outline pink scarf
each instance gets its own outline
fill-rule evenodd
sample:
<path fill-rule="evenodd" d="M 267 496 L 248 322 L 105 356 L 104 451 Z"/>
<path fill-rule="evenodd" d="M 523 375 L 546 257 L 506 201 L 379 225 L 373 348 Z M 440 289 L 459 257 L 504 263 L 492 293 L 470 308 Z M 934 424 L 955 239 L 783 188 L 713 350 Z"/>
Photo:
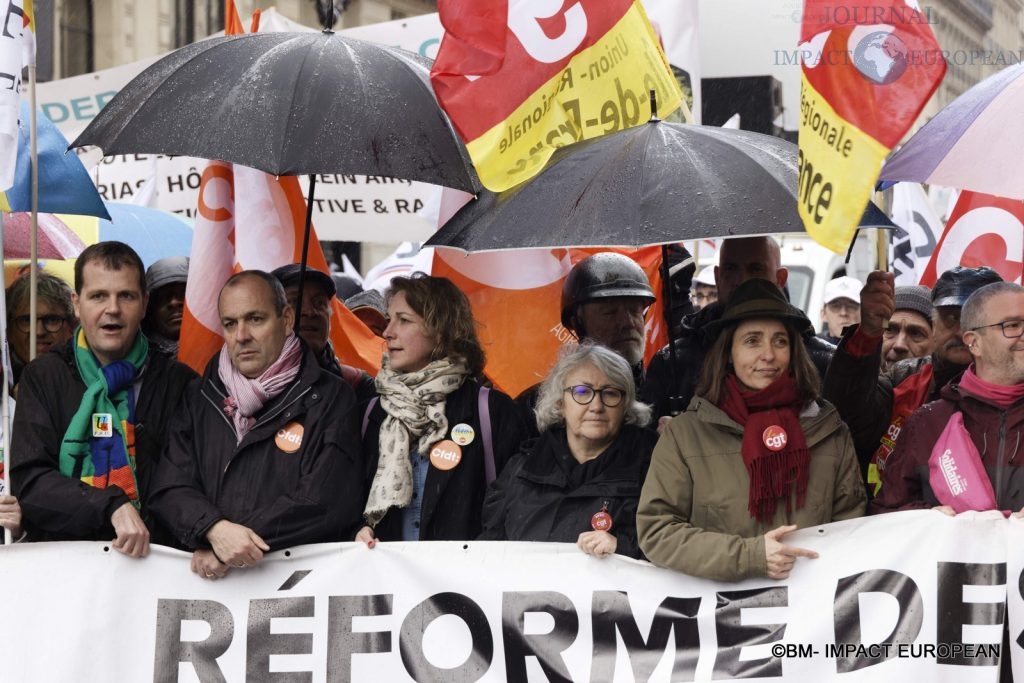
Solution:
<path fill-rule="evenodd" d="M 235 427 L 237 442 L 239 443 L 256 422 L 254 415 L 261 410 L 265 403 L 281 393 L 297 376 L 301 365 L 302 349 L 298 337 L 290 332 L 278 357 L 259 377 L 252 379 L 246 377 L 237 370 L 231 362 L 226 343 L 222 348 L 219 357 L 218 373 L 229 397 L 225 399 L 223 409 L 232 420 Z"/>
<path fill-rule="evenodd" d="M 994 384 L 984 380 L 977 376 L 974 371 L 975 367 L 972 363 L 963 374 L 958 384 L 960 388 L 965 390 L 970 394 L 993 404 L 1004 410 L 1023 398 L 1024 398 L 1024 384 L 1018 384 L 1007 386 Z"/>

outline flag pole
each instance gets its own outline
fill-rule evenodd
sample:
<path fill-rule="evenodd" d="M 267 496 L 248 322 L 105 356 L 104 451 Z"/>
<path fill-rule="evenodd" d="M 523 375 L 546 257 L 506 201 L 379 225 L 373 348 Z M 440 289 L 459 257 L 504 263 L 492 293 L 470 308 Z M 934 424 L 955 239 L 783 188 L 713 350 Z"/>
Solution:
<path fill-rule="evenodd" d="M 0 448 L 2 452 L 3 476 L 2 482 L 4 495 L 11 495 L 10 472 L 10 399 L 9 391 L 10 384 L 13 380 L 7 338 L 6 297 L 0 295 L 0 362 L 2 366 L 3 379 L 0 400 Z M 14 541 L 10 529 L 4 528 L 4 544 L 9 545 Z M 3 215 L 0 211 L 0 253 L 3 253 Z"/>
<path fill-rule="evenodd" d="M 37 331 L 36 319 L 37 315 L 37 278 L 38 256 L 38 210 L 39 206 L 38 175 L 37 125 L 36 102 L 36 68 L 33 62 L 27 67 L 28 75 L 30 102 L 29 126 L 30 130 L 31 226 L 30 255 L 30 264 L 29 313 L 30 317 L 29 360 L 33 360 L 36 355 Z"/>

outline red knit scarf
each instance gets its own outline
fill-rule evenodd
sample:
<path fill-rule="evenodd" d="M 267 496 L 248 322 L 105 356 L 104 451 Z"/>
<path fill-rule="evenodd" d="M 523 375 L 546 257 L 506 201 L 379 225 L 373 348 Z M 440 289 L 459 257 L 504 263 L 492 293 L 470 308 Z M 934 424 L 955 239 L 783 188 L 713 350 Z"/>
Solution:
<path fill-rule="evenodd" d="M 799 411 L 802 407 L 795 382 L 791 376 L 783 375 L 762 391 L 751 391 L 743 389 L 733 374 L 726 378 L 725 392 L 719 407 L 732 419 L 744 428 L 741 452 L 749 477 L 748 509 L 751 516 L 764 523 L 771 523 L 779 499 L 786 498 L 787 512 L 792 512 L 791 488 L 795 482 L 796 508 L 803 508 L 809 476 L 810 453 L 799 420 Z M 781 428 L 786 436 L 786 444 L 778 451 L 770 449 L 766 443 L 766 437 Z"/>

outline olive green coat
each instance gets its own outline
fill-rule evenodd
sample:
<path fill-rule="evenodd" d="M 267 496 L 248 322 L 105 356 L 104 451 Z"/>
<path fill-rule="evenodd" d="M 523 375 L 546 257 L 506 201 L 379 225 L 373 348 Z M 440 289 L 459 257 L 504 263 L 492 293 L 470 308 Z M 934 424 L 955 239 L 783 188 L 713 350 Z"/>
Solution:
<path fill-rule="evenodd" d="M 802 528 L 864 515 L 867 499 L 850 433 L 833 406 L 823 400 L 809 405 L 799 417 L 811 455 L 810 470 L 805 505 L 787 514 L 785 500 L 779 502 L 772 523 L 764 524 L 751 517 L 748 511 L 749 478 L 740 452 L 743 428 L 712 403 L 698 397 L 692 400 L 686 412 L 669 421 L 654 451 L 641 496 L 636 520 L 641 549 L 652 563 L 694 576 L 722 581 L 735 581 L 767 575 L 764 533 L 779 526 L 792 524 Z"/>

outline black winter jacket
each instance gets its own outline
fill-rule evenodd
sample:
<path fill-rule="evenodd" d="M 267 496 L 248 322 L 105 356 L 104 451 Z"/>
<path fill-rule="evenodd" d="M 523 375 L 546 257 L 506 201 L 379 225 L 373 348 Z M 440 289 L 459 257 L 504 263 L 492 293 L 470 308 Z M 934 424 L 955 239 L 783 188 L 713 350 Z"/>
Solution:
<path fill-rule="evenodd" d="M 357 433 L 354 392 L 342 379 L 322 370 L 305 344 L 300 374 L 291 385 L 256 414 L 257 422 L 238 444 L 232 422 L 222 409 L 226 393 L 218 374 L 219 353 L 212 358 L 203 377 L 190 384 L 182 410 L 171 426 L 169 439 L 157 471 L 150 500 L 151 510 L 188 549 L 209 548 L 205 535 L 213 524 L 223 518 L 254 530 L 274 551 L 306 543 L 350 541 L 358 529 L 366 496 Z M 301 441 L 297 450 L 284 440 L 284 431 L 295 433 L 294 424 L 302 425 Z"/>
<path fill-rule="evenodd" d="M 424 487 L 420 523 L 420 540 L 473 540 L 481 533 L 481 513 L 487 484 L 485 472 L 484 437 L 478 408 L 480 381 L 468 379 L 447 398 L 445 412 L 449 427 L 449 439 L 451 428 L 461 423 L 469 424 L 475 432 L 474 441 L 462 447 L 462 459 L 455 468 L 445 471 L 429 466 Z M 496 474 L 500 474 L 505 465 L 518 450 L 525 437 L 525 428 L 514 403 L 505 393 L 491 389 L 488 396 Z M 379 401 L 375 401 L 367 418 L 367 427 L 363 436 L 363 450 L 366 456 L 366 486 L 367 492 L 376 472 L 379 456 L 379 432 L 386 415 Z M 374 529 L 375 535 L 381 541 L 402 541 L 402 509 L 392 507 Z"/>
<path fill-rule="evenodd" d="M 673 414 L 673 408 L 680 412 L 685 410 L 693 396 L 702 368 L 705 355 L 715 340 L 707 334 L 707 325 L 721 317 L 724 309 L 718 301 L 706 306 L 696 313 L 684 318 L 680 337 L 672 342 L 675 346 L 678 362 L 676 383 L 672 383 L 672 364 L 670 348 L 667 344 L 652 359 L 647 370 L 645 380 L 639 391 L 639 400 L 653 406 L 655 418 Z M 835 346 L 809 333 L 802 337 L 807 350 L 821 378 L 825 377 Z M 675 394 L 680 400 L 674 407 L 670 401 Z"/>
<path fill-rule="evenodd" d="M 654 431 L 625 424 L 614 442 L 594 460 L 579 465 L 570 453 L 564 428 L 548 429 L 538 439 L 525 443 L 520 453 L 509 462 L 501 476 L 489 489 L 484 506 L 484 530 L 480 538 L 486 540 L 538 541 L 575 543 L 582 532 L 592 531 L 591 518 L 606 505 L 613 522 L 611 532 L 617 539 L 616 553 L 637 558 L 642 557 L 637 538 L 636 514 L 639 497 L 658 436 Z"/>
<path fill-rule="evenodd" d="M 29 539 L 39 541 L 68 540 L 111 540 L 116 536 L 109 520 L 114 511 L 130 500 L 120 487 L 96 488 L 62 475 L 59 470 L 60 446 L 69 423 L 79 407 L 86 388 L 75 365 L 72 341 L 41 356 L 26 366 L 21 378 L 11 440 L 11 476 L 13 493 L 19 498 Z M 196 375 L 192 370 L 152 348 L 142 373 L 135 414 L 136 475 L 142 507 L 141 516 L 149 529 L 152 543 L 170 543 L 170 536 L 155 523 L 147 504 L 156 462 L 159 458 L 169 425 L 187 385 Z"/>

